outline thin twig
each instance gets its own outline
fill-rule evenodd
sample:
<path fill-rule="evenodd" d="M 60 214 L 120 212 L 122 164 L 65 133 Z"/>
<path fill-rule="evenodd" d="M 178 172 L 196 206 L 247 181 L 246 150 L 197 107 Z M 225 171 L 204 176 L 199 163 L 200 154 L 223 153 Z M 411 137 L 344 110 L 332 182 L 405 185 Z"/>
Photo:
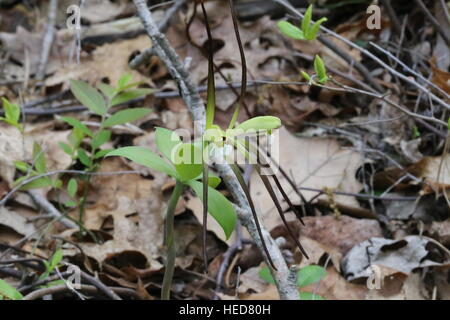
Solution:
<path fill-rule="evenodd" d="M 426 88 L 418 83 L 414 80 L 406 76 L 392 68 L 391 67 L 369 51 L 356 44 L 342 36 L 325 27 L 321 24 L 320 30 L 324 31 L 339 40 L 343 42 L 352 48 L 359 51 L 368 57 L 387 70 L 392 74 L 400 78 L 406 82 L 414 86 L 428 96 L 434 101 L 446 109 L 450 109 L 450 105 L 435 95 Z M 290 4 L 284 0 L 271 0 L 280 4 L 292 13 L 298 17 L 303 18 L 303 14 L 302 14 Z M 384 90 L 381 90 L 380 93 L 383 93 Z"/>
<path fill-rule="evenodd" d="M 51 203 L 36 190 L 29 190 L 28 193 L 35 203 L 44 210 L 50 215 L 54 218 L 58 219 L 64 226 L 70 229 L 73 229 L 78 228 L 78 225 L 72 221 L 66 218 L 60 211 L 56 209 L 54 205 Z"/>
<path fill-rule="evenodd" d="M 41 298 L 46 295 L 60 293 L 65 292 L 69 292 L 72 290 L 65 284 L 61 285 L 53 286 L 47 288 L 43 288 L 32 292 L 24 297 L 23 300 L 36 300 Z M 142 299 L 142 297 L 133 290 L 125 288 L 117 287 L 113 287 L 109 289 L 118 297 L 117 294 L 132 296 L 138 299 Z M 85 291 L 91 293 L 96 293 L 103 291 L 92 285 L 80 285 L 80 291 Z M 119 298 L 121 301 L 120 297 Z"/>
<path fill-rule="evenodd" d="M 449 47 L 450 47 L 450 38 L 440 24 L 427 8 L 424 3 L 420 0 L 415 0 L 416 3 L 420 9 L 431 23 L 439 34 L 440 34 Z"/>
<path fill-rule="evenodd" d="M 158 24 L 158 28 L 161 33 L 165 33 L 168 28 L 173 17 L 181 7 L 185 4 L 187 0 L 176 0 L 172 7 L 167 11 L 164 17 Z M 137 69 L 141 65 L 146 62 L 148 62 L 152 55 L 156 54 L 155 53 L 152 47 L 147 49 L 133 59 L 129 64 L 130 68 Z"/>
<path fill-rule="evenodd" d="M 48 15 L 48 19 L 44 35 L 42 42 L 42 49 L 36 75 L 36 79 L 40 80 L 44 79 L 50 53 L 54 39 L 55 33 L 55 27 L 57 8 L 58 4 L 58 0 L 51 0 L 49 4 Z"/>

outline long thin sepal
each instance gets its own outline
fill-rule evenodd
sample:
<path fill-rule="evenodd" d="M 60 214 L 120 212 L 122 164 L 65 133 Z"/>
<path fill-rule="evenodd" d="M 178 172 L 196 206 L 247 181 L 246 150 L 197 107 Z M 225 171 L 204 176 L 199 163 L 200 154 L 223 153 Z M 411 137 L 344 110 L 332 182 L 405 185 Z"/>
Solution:
<path fill-rule="evenodd" d="M 258 165 L 254 165 L 255 170 L 257 171 L 266 188 L 268 191 L 271 198 L 275 205 L 284 224 L 289 234 L 296 244 L 299 249 L 306 258 L 309 259 L 309 258 L 306 252 L 303 247 L 300 243 L 298 239 L 294 234 L 288 223 L 285 218 L 284 213 L 278 200 L 267 176 L 261 174 L 261 171 L 259 166 Z"/>
<path fill-rule="evenodd" d="M 233 0 L 229 0 L 229 4 L 234 27 L 235 35 L 238 44 L 241 60 L 242 71 L 241 86 L 241 92 L 235 109 L 231 120 L 229 126 L 230 129 L 233 128 L 237 120 L 240 110 L 240 108 L 244 101 L 247 85 L 247 69 L 245 53 L 241 39 L 239 29 L 238 22 L 235 9 L 234 7 Z"/>
<path fill-rule="evenodd" d="M 263 237 L 258 217 L 255 209 L 254 204 L 251 198 L 249 190 L 241 173 L 237 165 L 235 164 L 230 164 L 230 166 L 239 182 L 244 192 L 249 203 L 258 233 L 266 256 L 271 267 L 275 270 L 277 270 L 270 255 Z"/>
<path fill-rule="evenodd" d="M 205 272 L 207 272 L 208 267 L 207 252 L 207 245 L 206 241 L 207 237 L 207 228 L 208 206 L 208 175 L 209 169 L 208 164 L 203 161 L 203 170 L 202 175 L 203 175 L 202 179 L 203 187 L 203 223 L 202 242 L 203 256 Z"/>
<path fill-rule="evenodd" d="M 206 129 L 210 129 L 212 126 L 214 121 L 214 117 L 216 101 L 215 84 L 214 73 L 214 69 L 213 54 L 214 56 L 213 47 L 213 40 L 211 30 L 208 19 L 207 12 L 202 1 L 201 5 L 205 21 L 206 31 L 207 29 L 208 43 L 208 71 L 207 94 L 206 121 Z"/>

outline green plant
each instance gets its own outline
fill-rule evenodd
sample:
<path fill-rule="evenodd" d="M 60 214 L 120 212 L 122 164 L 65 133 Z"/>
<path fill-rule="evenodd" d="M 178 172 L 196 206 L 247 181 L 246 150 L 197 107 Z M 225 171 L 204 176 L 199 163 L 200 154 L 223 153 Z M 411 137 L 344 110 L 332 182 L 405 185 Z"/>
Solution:
<path fill-rule="evenodd" d="M 6 98 L 2 98 L 2 103 L 5 117 L 0 117 L 0 121 L 3 121 L 15 127 L 22 133 L 23 133 L 23 127 L 19 122 L 20 116 L 21 110 L 20 112 L 20 107 L 16 104 L 10 103 Z"/>
<path fill-rule="evenodd" d="M 16 289 L 3 280 L 1 278 L 0 280 L 0 300 L 8 299 L 9 300 L 19 300 L 23 299 L 23 295 Z"/>
<path fill-rule="evenodd" d="M 298 40 L 316 40 L 321 24 L 328 20 L 324 17 L 312 24 L 311 26 L 312 12 L 313 6 L 311 4 L 306 11 L 303 18 L 301 22 L 301 29 L 287 21 L 279 21 L 278 26 L 281 32 L 285 35 L 291 38 Z M 323 60 L 321 59 L 319 55 L 316 55 L 314 61 L 314 68 L 316 75 L 311 77 L 307 72 L 301 71 L 301 75 L 311 84 L 315 84 L 314 79 L 317 77 L 319 84 L 325 84 L 329 80 Z"/>
<path fill-rule="evenodd" d="M 120 125 L 135 121 L 149 114 L 152 110 L 144 108 L 131 108 L 118 111 L 112 114 L 108 114 L 111 108 L 139 97 L 154 93 L 153 89 L 136 88 L 141 82 L 132 82 L 132 76 L 127 74 L 119 79 L 116 87 L 103 83 L 98 86 L 101 92 L 96 89 L 85 82 L 75 80 L 71 80 L 70 85 L 70 89 L 75 97 L 94 114 L 98 115 L 100 118 L 99 128 L 94 132 L 77 119 L 72 117 L 61 117 L 62 120 L 70 125 L 73 129 L 70 135 L 68 143 L 59 143 L 62 150 L 72 157 L 74 161 L 78 160 L 84 167 L 86 172 L 95 172 L 98 168 L 100 159 L 104 157 L 112 149 L 102 149 L 101 147 L 109 141 L 112 133 L 110 128 L 116 125 Z M 83 178 L 86 182 L 82 196 L 77 200 L 78 182 L 72 177 L 67 186 L 67 192 L 71 199 L 64 204 L 68 207 L 79 207 L 79 223 L 82 224 L 85 208 L 87 195 L 89 191 L 90 175 L 88 175 Z"/>
<path fill-rule="evenodd" d="M 323 267 L 315 265 L 310 265 L 300 269 L 297 274 L 297 285 L 300 289 L 312 284 L 320 282 L 324 278 L 326 277 L 327 273 Z M 269 283 L 275 284 L 273 277 L 270 272 L 269 268 L 265 267 L 260 270 L 259 274 L 260 278 Z M 324 300 L 324 298 L 319 295 L 314 294 L 310 292 L 300 291 L 300 300 Z"/>
<path fill-rule="evenodd" d="M 317 37 L 319 29 L 322 23 L 327 21 L 326 17 L 321 18 L 312 25 L 311 26 L 312 14 L 313 7 L 311 4 L 306 11 L 303 18 L 301 22 L 300 28 L 294 25 L 287 21 L 279 21 L 278 26 L 281 32 L 287 36 L 294 39 L 301 40 L 315 40 Z"/>
<path fill-rule="evenodd" d="M 156 144 L 158 149 L 166 159 L 161 157 L 149 149 L 141 147 L 125 147 L 109 152 L 106 156 L 121 156 L 137 163 L 167 174 L 176 180 L 176 185 L 173 191 L 166 214 L 165 235 L 165 243 L 167 248 L 166 269 L 164 277 L 161 299 L 169 299 L 175 259 L 174 226 L 174 214 L 176 205 L 185 187 L 190 187 L 202 201 L 207 201 L 209 212 L 221 226 L 227 238 L 229 238 L 233 231 L 235 226 L 237 217 L 234 209 L 230 202 L 219 192 L 215 189 L 221 181 L 219 178 L 213 175 L 208 176 L 207 184 L 208 192 L 208 198 L 204 197 L 203 184 L 199 181 L 202 177 L 202 166 L 196 159 L 202 158 L 202 149 L 200 144 L 196 143 L 183 143 L 178 135 L 174 132 L 170 130 L 162 128 L 156 128 Z"/>

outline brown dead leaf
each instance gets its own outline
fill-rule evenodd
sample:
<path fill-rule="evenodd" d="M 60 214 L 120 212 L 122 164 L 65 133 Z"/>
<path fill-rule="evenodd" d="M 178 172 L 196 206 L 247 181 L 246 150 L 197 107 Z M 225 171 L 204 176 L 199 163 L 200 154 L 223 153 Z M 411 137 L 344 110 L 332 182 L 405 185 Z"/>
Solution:
<path fill-rule="evenodd" d="M 283 127 L 279 131 L 279 161 L 280 165 L 287 173 L 292 175 L 297 185 L 304 187 L 322 189 L 326 187 L 342 191 L 356 193 L 360 191 L 362 185 L 355 179 L 355 173 L 359 166 L 362 159 L 358 153 L 348 150 L 342 150 L 337 141 L 332 139 L 312 138 L 299 138 L 292 135 Z M 278 225 L 282 222 L 273 203 L 268 194 L 257 173 L 253 173 L 251 179 L 251 195 L 266 225 L 270 228 Z M 284 189 L 289 196 L 293 204 L 300 204 L 300 199 L 295 193 L 284 177 L 278 173 L 277 175 Z M 335 202 L 358 207 L 359 206 L 354 198 L 335 195 Z M 307 200 L 316 194 L 307 191 L 303 193 Z M 288 207 L 286 202 L 281 201 L 281 205 L 285 209 Z M 281 199 L 280 194 L 277 198 Z"/>
<path fill-rule="evenodd" d="M 133 39 L 119 41 L 109 44 L 104 45 L 99 47 L 87 57 L 83 57 L 80 65 L 76 64 L 72 64 L 59 69 L 54 75 L 46 79 L 45 86 L 54 86 L 61 83 L 66 83 L 68 79 L 74 79 L 87 81 L 94 84 L 101 80 L 108 79 L 110 83 L 115 84 L 123 74 L 133 74 L 133 81 L 142 81 L 152 86 L 151 80 L 147 77 L 145 77 L 138 72 L 129 68 L 128 64 L 130 55 L 137 51 L 142 51 L 150 47 L 151 43 L 149 39 L 145 34 L 141 36 Z"/>

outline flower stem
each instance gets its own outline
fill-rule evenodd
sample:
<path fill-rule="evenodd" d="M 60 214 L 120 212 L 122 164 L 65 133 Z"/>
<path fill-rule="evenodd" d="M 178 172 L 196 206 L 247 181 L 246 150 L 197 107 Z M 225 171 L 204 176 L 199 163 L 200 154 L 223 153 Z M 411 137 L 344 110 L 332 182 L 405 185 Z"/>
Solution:
<path fill-rule="evenodd" d="M 167 248 L 167 252 L 166 265 L 162 288 L 161 299 L 164 300 L 170 300 L 170 293 L 175 264 L 176 250 L 174 240 L 174 219 L 175 209 L 183 190 L 183 185 L 181 182 L 177 181 L 170 200 L 167 210 L 165 225 L 165 244 Z"/>

